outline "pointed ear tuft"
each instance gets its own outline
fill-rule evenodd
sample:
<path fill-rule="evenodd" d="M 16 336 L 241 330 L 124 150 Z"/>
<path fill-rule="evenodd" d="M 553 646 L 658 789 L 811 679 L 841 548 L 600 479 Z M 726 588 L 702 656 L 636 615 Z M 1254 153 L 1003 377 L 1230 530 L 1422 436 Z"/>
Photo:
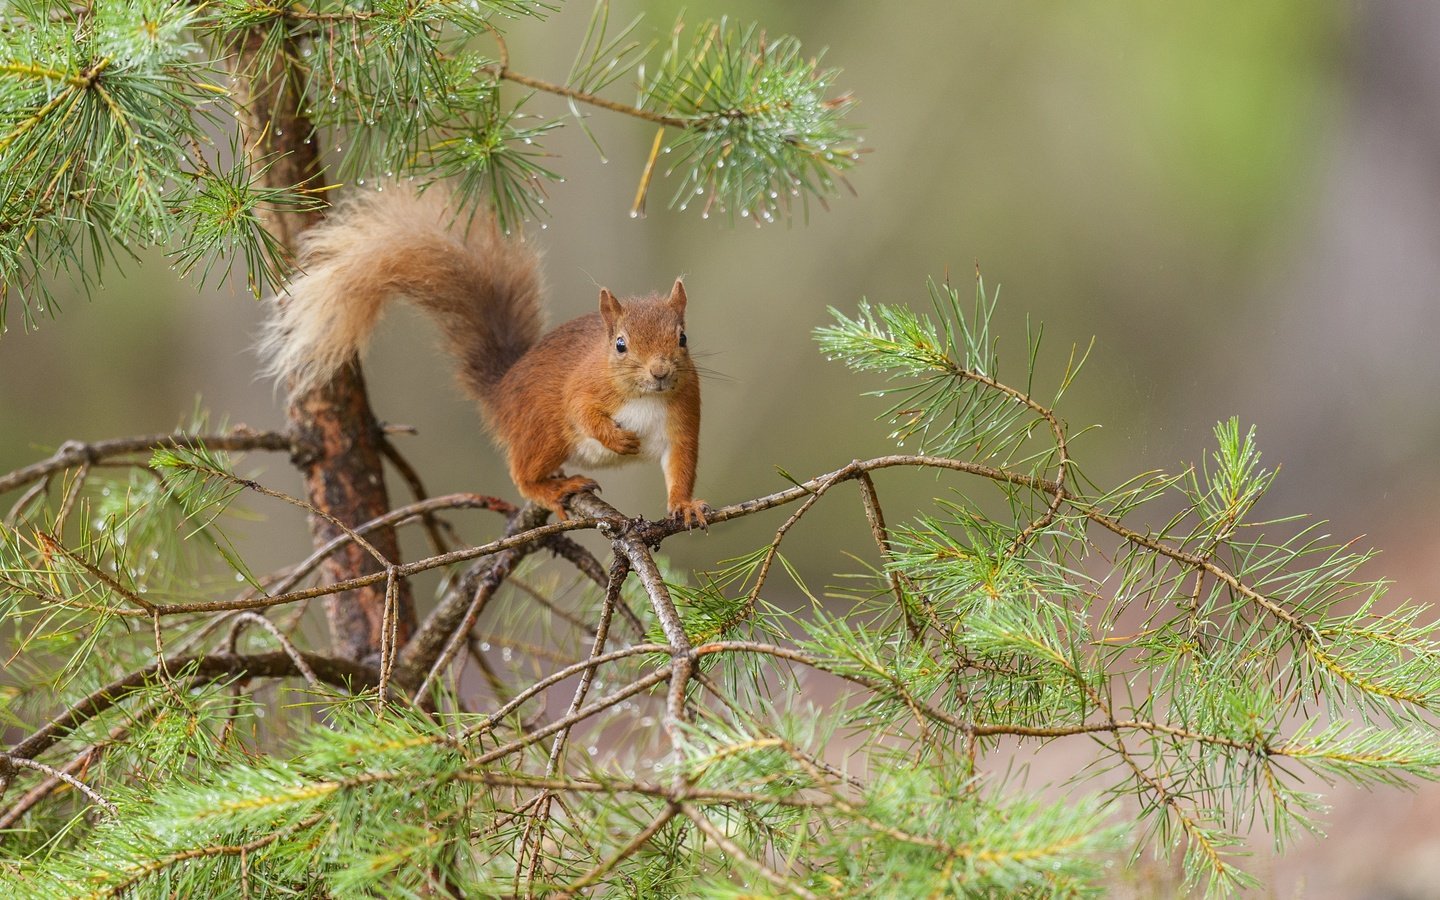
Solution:
<path fill-rule="evenodd" d="M 599 309 L 603 320 L 608 330 L 612 335 L 617 331 L 618 323 L 622 313 L 622 307 L 613 294 L 607 289 L 601 288 L 599 298 Z"/>
<path fill-rule="evenodd" d="M 682 280 L 677 278 L 675 282 L 669 299 L 669 303 L 677 312 L 683 316 L 687 302 L 687 295 Z"/>

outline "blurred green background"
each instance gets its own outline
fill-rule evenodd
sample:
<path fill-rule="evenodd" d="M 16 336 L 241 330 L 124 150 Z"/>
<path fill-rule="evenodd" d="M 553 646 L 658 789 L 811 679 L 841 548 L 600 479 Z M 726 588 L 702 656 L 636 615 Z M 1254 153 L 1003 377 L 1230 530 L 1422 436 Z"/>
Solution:
<path fill-rule="evenodd" d="M 667 185 L 657 184 L 646 219 L 627 215 L 653 130 L 602 112 L 590 118 L 609 162 L 573 127 L 548 144 L 567 183 L 552 188 L 547 229 L 531 236 L 543 248 L 554 321 L 592 309 L 600 284 L 623 294 L 662 288 L 683 273 L 689 289 L 691 345 L 723 375 L 707 383 L 699 493 L 713 502 L 731 502 L 784 487 L 775 467 L 805 478 L 894 448 L 877 416 L 884 402 L 858 396 L 876 385 L 823 360 L 809 335 L 831 305 L 850 311 L 860 298 L 926 304 L 925 277 L 948 275 L 967 292 L 977 263 L 990 286 L 1003 285 L 996 332 L 1002 337 L 1000 378 L 1023 382 L 1026 319 L 1046 323 L 1039 392 L 1053 384 L 1073 345 L 1096 341 L 1091 360 L 1060 412 L 1074 428 L 1101 423 L 1072 449 L 1088 476 L 1104 486 L 1150 468 L 1178 469 L 1208 453 L 1212 424 L 1233 414 L 1256 426 L 1267 466 L 1284 465 L 1267 511 L 1325 516 L 1338 539 L 1358 535 L 1386 551 L 1371 573 L 1395 578 L 1397 595 L 1428 598 L 1440 574 L 1437 447 L 1440 421 L 1440 7 L 1403 0 L 1179 3 L 908 2 L 706 0 L 684 4 L 689 21 L 724 13 L 794 35 L 843 71 L 837 87 L 854 92 L 870 153 L 851 178 L 856 192 L 789 224 L 758 229 L 661 209 Z M 196 291 L 155 258 L 108 273 L 92 302 L 70 299 L 61 315 L 25 335 L 14 312 L 0 347 L 0 471 L 31 461 L 63 441 L 167 430 L 183 420 L 197 400 L 232 422 L 278 427 L 284 417 L 271 386 L 256 379 L 252 344 L 264 308 L 238 289 Z M 380 334 L 366 364 L 377 414 L 421 430 L 401 443 L 435 491 L 514 492 L 422 321 L 403 312 Z M 589 4 L 566 4 L 547 24 L 519 23 L 510 35 L 513 68 L 538 77 L 563 79 L 589 16 Z M 844 550 L 868 551 L 859 504 L 840 501 L 795 542 L 790 555 L 823 586 L 828 572 L 856 570 Z M 1353 832 L 1353 847 L 1399 852 L 1391 832 L 1412 813 L 1341 796 L 1337 830 Z M 765 520 L 667 544 L 681 565 L 699 566 L 764 543 L 776 522 Z M 261 564 L 291 560 L 305 543 L 303 522 L 269 507 L 271 521 L 244 534 Z M 658 515 L 664 503 L 658 470 L 608 476 L 606 498 L 624 508 Z M 1294 864 L 1308 896 L 1344 895 L 1344 862 L 1301 851 Z M 940 491 L 930 479 L 884 473 L 879 484 L 893 520 Z M 614 19 L 648 13 L 642 34 L 664 35 L 681 4 L 614 2 Z M 281 461 L 252 459 L 271 483 L 289 489 L 299 482 Z M 1404 853 L 1386 871 L 1393 896 L 1409 896 Z M 537 97 L 534 111 L 562 116 L 564 104 Z M 1418 823 L 1440 800 L 1414 799 Z M 1431 825 L 1405 829 L 1418 842 Z"/>

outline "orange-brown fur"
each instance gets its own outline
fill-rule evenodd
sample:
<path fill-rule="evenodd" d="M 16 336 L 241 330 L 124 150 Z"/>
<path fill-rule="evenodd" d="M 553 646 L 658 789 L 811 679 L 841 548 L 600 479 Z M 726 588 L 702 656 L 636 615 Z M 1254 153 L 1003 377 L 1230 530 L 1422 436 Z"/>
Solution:
<path fill-rule="evenodd" d="M 706 505 L 693 497 L 698 451 L 700 400 L 698 375 L 683 342 L 686 293 L 678 280 L 669 295 L 620 301 L 602 288 L 599 311 L 566 322 L 541 337 L 540 288 L 536 255 L 521 243 L 503 238 L 488 217 L 468 228 L 460 227 L 447 195 L 434 189 L 423 196 L 401 189 L 354 199 L 308 234 L 302 258 L 304 274 L 294 279 L 262 342 L 272 370 L 298 391 L 320 384 L 363 347 L 386 305 L 394 298 L 406 297 L 436 320 L 449 351 L 458 359 L 460 384 L 477 400 L 496 439 L 506 453 L 511 475 L 522 494 L 565 516 L 564 502 L 571 494 L 596 488 L 595 481 L 560 471 L 574 457 L 616 455 L 596 465 L 611 465 L 657 451 L 662 444 L 668 511 L 688 524 L 705 524 Z M 616 417 L 630 414 L 652 431 L 663 415 L 664 442 L 642 447 L 642 435 L 617 423 Z M 616 351 L 616 339 L 624 337 L 627 352 Z"/>

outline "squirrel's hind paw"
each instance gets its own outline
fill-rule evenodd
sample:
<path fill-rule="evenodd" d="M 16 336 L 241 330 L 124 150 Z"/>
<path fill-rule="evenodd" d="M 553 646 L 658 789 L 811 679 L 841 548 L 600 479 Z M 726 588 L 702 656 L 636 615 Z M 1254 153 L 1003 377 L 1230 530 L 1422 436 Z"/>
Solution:
<path fill-rule="evenodd" d="M 552 510 L 560 521 L 568 520 L 569 516 L 564 504 L 570 497 L 583 492 L 599 493 L 601 487 L 594 480 L 581 476 L 552 478 L 537 484 L 530 485 L 528 490 L 522 489 L 522 493 Z"/>

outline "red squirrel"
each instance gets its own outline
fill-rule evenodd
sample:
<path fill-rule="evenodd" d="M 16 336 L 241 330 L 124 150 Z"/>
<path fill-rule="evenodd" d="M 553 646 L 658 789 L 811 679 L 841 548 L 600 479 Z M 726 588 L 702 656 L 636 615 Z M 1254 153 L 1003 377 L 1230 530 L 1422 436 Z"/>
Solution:
<path fill-rule="evenodd" d="M 475 400 L 506 458 L 519 493 L 566 518 L 564 503 L 572 494 L 598 489 L 593 479 L 565 475 L 561 467 L 602 468 L 640 459 L 659 459 L 665 472 L 668 513 L 687 526 L 706 525 L 707 503 L 694 497 L 700 418 L 700 381 L 688 351 L 684 323 L 687 296 L 679 279 L 669 294 L 620 300 L 602 287 L 598 311 L 566 322 L 542 336 L 541 286 L 536 253 L 522 242 L 504 237 L 489 214 L 464 221 L 440 186 L 420 194 L 401 185 L 351 197 L 303 236 L 298 273 L 265 329 L 260 345 L 270 370 L 296 394 L 321 384 L 365 346 L 387 304 L 402 297 L 435 319 L 447 349 L 458 360 L 458 381 Z"/>

